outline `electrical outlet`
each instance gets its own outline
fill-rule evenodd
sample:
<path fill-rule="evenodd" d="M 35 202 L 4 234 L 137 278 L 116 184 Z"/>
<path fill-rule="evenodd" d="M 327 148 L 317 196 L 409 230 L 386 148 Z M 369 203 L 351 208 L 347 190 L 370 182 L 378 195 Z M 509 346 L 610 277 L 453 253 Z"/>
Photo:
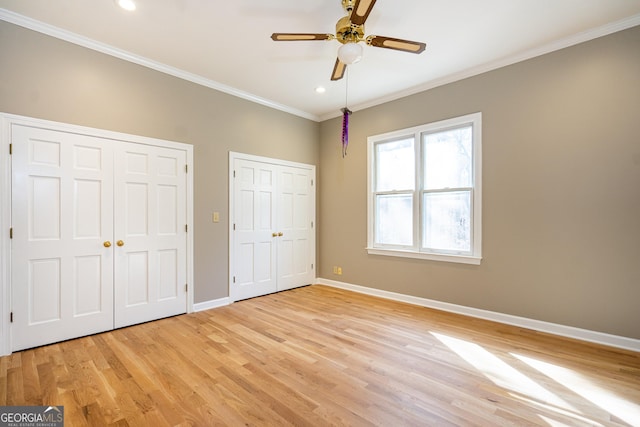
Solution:
<path fill-rule="evenodd" d="M 333 266 L 333 274 L 338 274 L 338 268 L 337 266 Z"/>
<path fill-rule="evenodd" d="M 341 267 L 337 267 L 337 275 L 342 275 L 342 269 Z"/>
<path fill-rule="evenodd" d="M 219 222 L 220 218 L 220 216 L 219 212 L 215 211 L 217 212 L 213 212 L 212 219 L 213 222 L 215 223 Z"/>

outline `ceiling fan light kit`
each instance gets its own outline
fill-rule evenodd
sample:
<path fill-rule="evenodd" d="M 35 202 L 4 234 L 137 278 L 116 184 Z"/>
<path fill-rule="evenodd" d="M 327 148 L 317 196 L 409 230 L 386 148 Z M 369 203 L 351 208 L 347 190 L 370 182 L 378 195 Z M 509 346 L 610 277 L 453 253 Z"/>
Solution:
<path fill-rule="evenodd" d="M 358 62 L 362 59 L 363 49 L 361 45 L 356 43 L 346 43 L 341 46 L 338 50 L 338 57 L 341 62 L 345 64 L 350 65 Z"/>

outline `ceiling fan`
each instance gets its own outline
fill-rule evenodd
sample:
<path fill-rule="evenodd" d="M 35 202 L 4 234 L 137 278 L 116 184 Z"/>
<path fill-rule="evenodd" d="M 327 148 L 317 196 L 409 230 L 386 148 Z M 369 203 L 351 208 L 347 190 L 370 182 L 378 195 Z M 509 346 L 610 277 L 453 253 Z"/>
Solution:
<path fill-rule="evenodd" d="M 336 34 L 308 33 L 273 33 L 271 37 L 273 41 L 301 41 L 324 40 L 338 40 L 342 45 L 338 51 L 338 56 L 330 80 L 338 80 L 343 77 L 348 64 L 352 64 L 359 61 L 362 56 L 362 46 L 358 42 L 365 41 L 367 45 L 418 54 L 424 51 L 426 47 L 425 43 L 394 38 L 372 35 L 365 37 L 364 24 L 377 0 L 342 0 L 342 6 L 348 14 L 336 22 Z"/>

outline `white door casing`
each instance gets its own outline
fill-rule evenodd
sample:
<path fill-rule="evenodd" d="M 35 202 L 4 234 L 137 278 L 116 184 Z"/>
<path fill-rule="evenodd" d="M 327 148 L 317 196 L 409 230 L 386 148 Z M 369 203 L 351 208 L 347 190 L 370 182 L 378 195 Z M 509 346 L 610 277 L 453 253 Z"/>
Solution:
<path fill-rule="evenodd" d="M 157 318 L 175 314 L 175 301 L 180 300 L 180 312 L 193 312 L 193 147 L 185 144 L 7 114 L 0 113 L 1 147 L 0 160 L 3 167 L 0 176 L 1 199 L 0 224 L 13 232 L 0 235 L 0 291 L 2 295 L 0 306 L 0 356 L 19 349 L 56 341 L 94 333 L 114 327 L 115 262 L 135 243 L 134 235 L 130 245 L 117 246 L 115 200 L 122 191 L 114 190 L 114 162 L 127 146 L 132 153 L 148 150 L 150 170 L 156 174 L 147 180 L 152 194 L 148 207 L 149 239 L 153 241 L 148 257 L 156 264 L 156 287 L 149 286 L 148 293 L 155 296 Z M 32 141 L 25 146 L 18 146 L 19 139 Z M 30 323 L 35 332 L 23 330 Z M 136 323 L 134 314 L 125 322 Z M 54 284 L 47 288 L 45 278 Z"/>
<path fill-rule="evenodd" d="M 315 166 L 231 152 L 230 157 L 230 282 L 230 300 L 235 301 L 310 284 L 315 280 L 315 188 L 313 184 L 315 177 Z"/>

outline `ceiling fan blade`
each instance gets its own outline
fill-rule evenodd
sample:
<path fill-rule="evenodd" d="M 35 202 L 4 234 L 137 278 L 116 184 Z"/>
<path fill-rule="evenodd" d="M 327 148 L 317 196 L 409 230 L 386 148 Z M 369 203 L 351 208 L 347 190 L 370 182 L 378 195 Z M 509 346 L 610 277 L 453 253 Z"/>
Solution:
<path fill-rule="evenodd" d="M 372 9 L 375 4 L 376 0 L 356 0 L 350 18 L 351 24 L 359 25 L 363 25 L 368 17 Z"/>
<path fill-rule="evenodd" d="M 336 59 L 336 60 L 332 74 L 331 79 L 333 81 L 342 79 L 344 75 L 346 68 L 347 65 L 343 63 L 338 59 Z"/>
<path fill-rule="evenodd" d="M 366 41 L 368 45 L 376 47 L 386 48 L 391 49 L 398 50 L 411 53 L 419 54 L 423 52 L 426 48 L 426 44 L 421 42 L 412 41 L 388 37 L 376 36 L 369 36 Z"/>
<path fill-rule="evenodd" d="M 309 33 L 273 33 L 271 36 L 272 40 L 277 41 L 297 41 L 320 40 L 331 40 L 334 36 L 331 34 Z"/>

